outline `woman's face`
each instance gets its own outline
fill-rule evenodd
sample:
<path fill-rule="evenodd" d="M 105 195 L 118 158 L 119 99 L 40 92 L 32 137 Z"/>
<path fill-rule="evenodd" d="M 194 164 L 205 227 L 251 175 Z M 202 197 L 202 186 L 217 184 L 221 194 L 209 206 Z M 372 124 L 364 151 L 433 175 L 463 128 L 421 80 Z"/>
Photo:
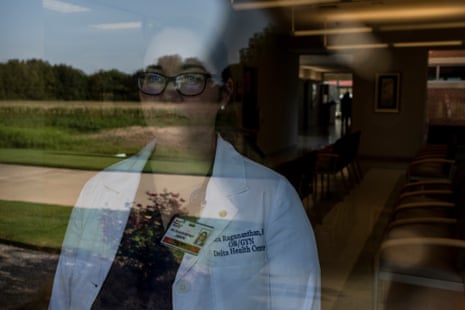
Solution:
<path fill-rule="evenodd" d="M 215 123 L 217 114 L 221 104 L 228 96 L 222 89 L 211 77 L 201 62 L 195 58 L 184 59 L 176 55 L 160 57 L 156 63 L 147 67 L 145 75 L 139 81 L 140 96 L 143 104 L 156 109 L 167 107 L 175 109 L 177 114 L 185 115 L 184 125 L 177 128 L 175 133 L 165 135 L 156 137 L 162 145 L 163 140 L 172 141 L 179 141 L 177 149 L 186 151 L 184 153 L 203 155 L 211 151 L 211 140 L 215 135 Z"/>
<path fill-rule="evenodd" d="M 153 73 L 151 83 L 147 77 L 145 82 L 139 81 L 147 86 L 142 85 L 140 94 L 143 101 L 170 103 L 213 103 L 218 104 L 221 99 L 220 87 L 216 84 L 200 61 L 194 58 L 184 59 L 176 55 L 171 56 L 166 56 L 159 58 L 157 64 L 147 67 L 146 72 Z M 154 78 L 159 79 L 157 89 L 150 88 L 150 84 L 153 83 Z M 162 90 L 159 94 L 159 90 Z"/>

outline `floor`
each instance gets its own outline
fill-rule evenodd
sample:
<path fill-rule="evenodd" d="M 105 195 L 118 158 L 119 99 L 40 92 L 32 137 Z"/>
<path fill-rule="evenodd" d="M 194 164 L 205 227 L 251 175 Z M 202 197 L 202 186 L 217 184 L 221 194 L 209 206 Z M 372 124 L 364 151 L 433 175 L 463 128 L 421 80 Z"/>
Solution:
<path fill-rule="evenodd" d="M 370 167 L 366 167 L 364 176 L 360 184 L 354 186 L 350 191 L 346 191 L 341 183 L 332 197 L 317 202 L 310 210 L 311 215 L 313 209 L 323 209 L 323 219 L 319 221 L 312 221 L 318 245 L 322 278 L 322 309 L 350 310 L 373 309 L 372 292 L 373 273 L 372 268 L 372 259 L 386 223 L 392 201 L 396 195 L 396 190 L 404 180 L 404 168 L 400 165 L 385 168 L 384 165 L 374 166 L 371 162 Z"/>
<path fill-rule="evenodd" d="M 317 199 L 316 203 L 312 202 L 308 211 L 312 222 L 317 240 L 322 274 L 322 310 L 354 310 L 373 309 L 373 258 L 389 216 L 391 207 L 397 195 L 397 191 L 403 183 L 407 162 L 382 162 L 365 160 L 360 163 L 364 172 L 361 182 L 355 185 L 349 190 L 345 189 L 342 180 L 334 180 L 333 191 L 328 197 Z M 319 129 L 309 131 L 300 135 L 298 140 L 299 152 L 308 149 L 319 149 L 336 141 L 341 135 L 340 120 L 336 119 L 334 124 L 325 130 Z"/>

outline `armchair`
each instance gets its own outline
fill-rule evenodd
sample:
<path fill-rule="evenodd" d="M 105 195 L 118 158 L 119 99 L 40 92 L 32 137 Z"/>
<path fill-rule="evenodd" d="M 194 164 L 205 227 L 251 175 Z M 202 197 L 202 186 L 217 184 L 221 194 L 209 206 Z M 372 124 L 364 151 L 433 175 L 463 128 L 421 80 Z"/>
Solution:
<path fill-rule="evenodd" d="M 374 273 L 373 294 L 374 310 L 379 304 L 379 297 L 384 298 L 384 290 L 379 290 L 379 284 L 388 281 L 394 285 L 401 283 L 416 286 L 455 291 L 465 294 L 465 207 L 465 181 L 463 180 L 457 185 L 454 202 L 418 202 L 396 206 L 393 219 L 389 224 L 374 259 Z M 408 210 L 424 208 L 431 211 L 435 207 L 449 211 L 449 217 L 437 217 L 432 213 L 419 217 L 399 217 L 399 213 Z M 418 288 L 417 293 L 422 290 Z M 465 299 L 463 305 L 465 309 Z"/>

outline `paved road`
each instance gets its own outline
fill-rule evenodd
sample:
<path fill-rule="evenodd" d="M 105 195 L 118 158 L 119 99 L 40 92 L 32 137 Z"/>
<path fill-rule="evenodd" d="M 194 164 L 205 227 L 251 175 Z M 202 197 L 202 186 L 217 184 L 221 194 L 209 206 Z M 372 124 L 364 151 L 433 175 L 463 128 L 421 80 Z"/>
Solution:
<path fill-rule="evenodd" d="M 83 186 L 87 180 L 97 173 L 94 171 L 88 171 L 27 166 L 0 164 L 0 199 L 5 200 L 22 201 L 73 206 Z"/>
<path fill-rule="evenodd" d="M 98 172 L 94 171 L 90 171 L 41 167 L 0 164 L 0 200 L 20 201 L 61 205 L 70 206 L 74 205 L 83 187 L 88 180 Z M 195 187 L 202 184 L 202 177 L 161 174 L 142 174 L 139 190 L 135 199 L 138 203 L 146 201 L 145 192 L 148 191 L 168 189 L 171 191 L 180 193 L 182 198 L 187 198 Z M 158 188 L 154 185 L 158 183 Z"/>

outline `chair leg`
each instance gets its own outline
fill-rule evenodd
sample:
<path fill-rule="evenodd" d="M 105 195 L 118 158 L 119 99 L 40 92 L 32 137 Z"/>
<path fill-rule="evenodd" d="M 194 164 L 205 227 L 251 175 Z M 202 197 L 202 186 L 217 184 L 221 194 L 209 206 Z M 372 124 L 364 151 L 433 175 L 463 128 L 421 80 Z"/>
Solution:
<path fill-rule="evenodd" d="M 350 191 L 353 186 L 357 183 L 356 176 L 354 175 L 350 165 L 350 163 L 346 166 L 345 170 L 347 170 L 348 189 Z"/>
<path fill-rule="evenodd" d="M 352 174 L 354 177 L 354 183 L 359 185 L 362 180 L 356 165 L 355 161 L 352 161 L 349 165 L 351 172 L 352 170 Z"/>
<path fill-rule="evenodd" d="M 329 189 L 329 175 L 326 173 L 324 172 L 320 174 L 321 180 L 321 184 L 322 192 L 322 196 L 325 197 L 328 195 Z"/>
<path fill-rule="evenodd" d="M 344 168 L 340 170 L 340 174 L 341 174 L 343 185 L 345 190 L 349 191 L 350 189 L 350 177 L 349 172 L 347 176 L 347 181 L 344 173 L 344 169 L 346 168 Z"/>
<path fill-rule="evenodd" d="M 359 162 L 356 158 L 354 161 L 354 162 L 357 172 L 359 176 L 360 182 L 363 178 L 363 171 Z"/>
<path fill-rule="evenodd" d="M 358 181 L 358 177 L 356 173 L 352 164 L 353 163 L 349 163 L 347 167 L 347 168 L 349 172 L 350 177 L 351 175 L 351 185 L 353 186 L 359 183 Z"/>
<path fill-rule="evenodd" d="M 378 274 L 376 270 L 374 272 L 373 292 L 373 310 L 377 310 L 378 308 L 378 296 L 379 298 L 378 285 L 379 283 Z"/>
<path fill-rule="evenodd" d="M 380 278 L 377 270 L 374 270 L 373 285 L 373 310 L 377 310 L 379 309 L 381 310 L 385 308 L 385 304 L 386 286 L 387 285 L 389 280 Z"/>
<path fill-rule="evenodd" d="M 331 190 L 331 177 L 330 173 L 325 173 L 326 185 L 326 196 L 328 196 Z"/>
<path fill-rule="evenodd" d="M 313 176 L 312 193 L 312 198 L 313 204 L 315 207 L 318 197 L 318 174 L 314 174 Z"/>

